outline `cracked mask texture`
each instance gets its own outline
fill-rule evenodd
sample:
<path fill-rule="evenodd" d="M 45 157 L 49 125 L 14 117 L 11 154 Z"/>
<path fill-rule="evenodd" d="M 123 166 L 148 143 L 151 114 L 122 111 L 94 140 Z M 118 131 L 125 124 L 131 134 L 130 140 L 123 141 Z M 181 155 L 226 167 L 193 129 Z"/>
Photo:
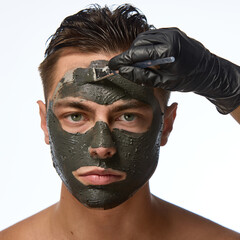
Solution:
<path fill-rule="evenodd" d="M 51 150 L 54 167 L 67 188 L 73 195 L 77 199 L 87 207 L 109 209 L 119 205 L 128 199 L 141 187 L 147 182 L 155 170 L 158 161 L 163 117 L 159 104 L 153 93 L 153 89 L 140 86 L 133 83 L 123 78 L 119 75 L 113 76 L 98 82 L 91 82 L 86 73 L 92 69 L 78 68 L 72 71 L 69 71 L 59 83 L 49 104 L 47 115 L 48 126 Z M 101 121 L 96 122 L 94 127 L 83 133 L 70 133 L 62 129 L 61 125 L 54 113 L 54 104 L 60 99 L 66 98 L 67 96 L 84 98 L 102 105 L 107 105 L 119 100 L 135 99 L 150 105 L 153 111 L 153 119 L 150 127 L 145 133 L 136 133 L 116 128 L 111 131 L 106 123 Z M 83 166 L 98 166 L 106 169 L 109 168 L 125 172 L 127 175 L 125 180 L 120 181 L 101 186 L 91 185 L 86 186 L 80 182 L 73 176 L 72 172 Z M 103 159 L 91 157 L 89 153 L 89 147 L 112 147 L 116 147 L 116 153 L 110 158 Z"/>

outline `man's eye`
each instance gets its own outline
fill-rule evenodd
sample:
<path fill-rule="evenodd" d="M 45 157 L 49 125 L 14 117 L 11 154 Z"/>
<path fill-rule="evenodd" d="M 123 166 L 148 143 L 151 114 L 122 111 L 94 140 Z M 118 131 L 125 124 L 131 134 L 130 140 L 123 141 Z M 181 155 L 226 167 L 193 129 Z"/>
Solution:
<path fill-rule="evenodd" d="M 135 115 L 130 113 L 125 113 L 127 114 L 123 114 L 119 119 L 123 121 L 129 121 L 129 122 L 134 120 L 136 117 Z"/>
<path fill-rule="evenodd" d="M 83 115 L 78 113 L 75 113 L 70 115 L 69 114 L 68 119 L 69 119 L 74 122 L 77 122 L 83 120 Z"/>

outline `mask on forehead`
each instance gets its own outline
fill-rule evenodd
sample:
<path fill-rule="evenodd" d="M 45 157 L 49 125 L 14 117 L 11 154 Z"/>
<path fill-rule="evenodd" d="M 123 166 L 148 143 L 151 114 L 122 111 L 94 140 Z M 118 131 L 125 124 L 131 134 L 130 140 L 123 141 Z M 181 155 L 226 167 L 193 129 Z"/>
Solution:
<path fill-rule="evenodd" d="M 153 89 L 137 85 L 125 79 L 119 75 L 112 76 L 98 82 L 94 82 L 94 76 L 92 75 L 98 65 L 106 65 L 107 61 L 96 61 L 91 64 L 89 68 L 78 68 L 71 71 L 67 72 L 56 88 L 52 99 L 49 103 L 47 115 L 48 127 L 52 157 L 54 166 L 65 185 L 75 198 L 87 207 L 94 208 L 110 209 L 119 205 L 128 199 L 141 187 L 147 182 L 155 170 L 158 161 L 163 118 L 159 104 L 153 93 Z M 116 128 L 111 131 L 106 123 L 102 121 L 97 121 L 93 127 L 84 133 L 70 133 L 64 130 L 54 112 L 54 107 L 57 102 L 68 97 L 72 97 L 89 100 L 102 105 L 109 105 L 119 100 L 135 99 L 150 105 L 153 111 L 153 119 L 150 127 L 145 133 L 136 133 Z M 83 166 L 96 166 L 101 168 L 118 170 L 126 173 L 126 178 L 121 181 L 115 182 L 105 185 L 84 185 L 74 177 L 73 172 Z M 100 158 L 91 157 L 89 151 L 90 147 L 94 148 L 103 147 L 116 147 L 116 153 L 109 158 L 100 159 Z"/>

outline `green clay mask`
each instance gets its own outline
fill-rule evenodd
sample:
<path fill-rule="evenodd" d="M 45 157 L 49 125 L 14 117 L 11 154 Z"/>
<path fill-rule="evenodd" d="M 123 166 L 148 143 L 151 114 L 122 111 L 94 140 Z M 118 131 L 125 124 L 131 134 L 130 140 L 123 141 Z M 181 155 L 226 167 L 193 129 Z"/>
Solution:
<path fill-rule="evenodd" d="M 112 76 L 101 81 L 95 82 L 91 76 L 92 70 L 96 66 L 108 63 L 104 61 L 94 61 L 88 69 L 78 68 L 66 73 L 64 77 L 59 83 L 49 104 L 47 115 L 48 126 L 51 150 L 54 165 L 59 175 L 67 188 L 73 195 L 77 199 L 87 207 L 94 208 L 110 209 L 119 205 L 128 199 L 141 187 L 147 182 L 155 170 L 158 160 L 163 119 L 163 115 L 158 102 L 153 93 L 153 89 L 137 85 L 123 78 L 119 75 Z M 80 101 L 88 100 L 101 105 L 110 105 L 120 100 L 128 101 L 134 99 L 150 106 L 153 112 L 153 116 L 151 124 L 147 131 L 138 133 L 116 128 L 110 129 L 107 123 L 102 121 L 96 121 L 93 127 L 82 133 L 71 133 L 63 129 L 60 122 L 55 113 L 55 108 L 60 101 L 74 98 Z M 99 167 L 106 170 L 111 169 L 125 174 L 121 180 L 102 185 L 88 184 L 84 184 L 75 177 L 73 173 L 84 167 Z M 90 155 L 89 148 L 101 148 L 114 148 L 117 150 L 110 157 L 102 158 Z"/>

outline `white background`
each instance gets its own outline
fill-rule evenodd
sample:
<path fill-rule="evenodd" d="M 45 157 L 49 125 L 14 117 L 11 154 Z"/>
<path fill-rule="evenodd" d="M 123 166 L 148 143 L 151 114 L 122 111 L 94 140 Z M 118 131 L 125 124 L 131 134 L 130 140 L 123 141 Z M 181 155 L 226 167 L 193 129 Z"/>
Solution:
<path fill-rule="evenodd" d="M 39 1 L 21 0 L 10 0 L 1 5 L 0 24 L 0 66 L 1 70 L 0 91 L 0 132 L 1 136 L 0 143 L 0 187 L 1 191 L 0 202 L 0 230 L 45 208 L 59 200 L 60 180 L 52 166 L 49 148 L 44 142 L 41 130 L 36 101 L 43 98 L 41 83 L 37 68 L 39 64 L 43 59 L 46 41 L 50 35 L 54 33 L 63 18 L 80 10 L 95 2 L 75 0 L 43 0 Z M 171 100 L 179 103 L 178 114 L 174 129 L 167 145 L 161 149 L 159 166 L 151 181 L 152 192 L 159 197 L 201 215 L 236 231 L 240 231 L 240 195 L 239 191 L 240 175 L 240 159 L 239 155 L 240 139 L 239 125 L 232 119 L 230 115 L 224 116 L 218 113 L 213 105 L 202 97 L 191 94 L 173 93 Z M 239 29 L 240 17 L 239 12 L 240 4 L 238 0 L 203 0 L 199 1 L 175 0 L 137 0 L 128 2 L 133 4 L 145 13 L 149 21 L 157 27 L 178 27 L 192 37 L 200 41 L 211 51 L 240 65 L 240 33 Z M 97 1 L 101 5 L 123 4 L 123 1 L 107 1 Z"/>

